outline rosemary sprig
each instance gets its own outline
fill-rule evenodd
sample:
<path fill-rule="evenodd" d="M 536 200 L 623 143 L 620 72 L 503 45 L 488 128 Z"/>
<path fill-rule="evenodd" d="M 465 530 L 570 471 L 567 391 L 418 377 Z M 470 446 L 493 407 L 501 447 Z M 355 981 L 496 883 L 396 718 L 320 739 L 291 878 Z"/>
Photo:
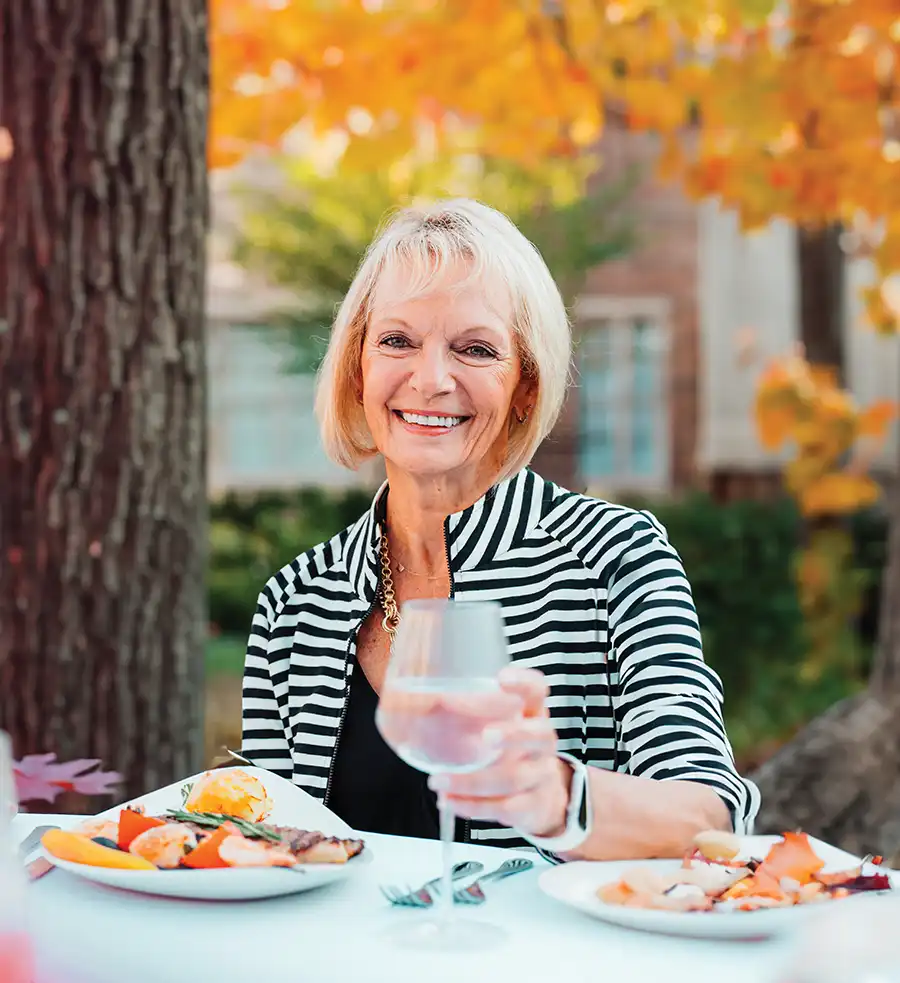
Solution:
<path fill-rule="evenodd" d="M 276 843 L 282 841 L 282 836 L 261 824 L 221 814 L 185 812 L 180 810 L 170 810 L 165 814 L 176 822 L 191 822 L 204 827 L 214 829 L 226 822 L 231 822 L 248 838 L 264 839 Z"/>

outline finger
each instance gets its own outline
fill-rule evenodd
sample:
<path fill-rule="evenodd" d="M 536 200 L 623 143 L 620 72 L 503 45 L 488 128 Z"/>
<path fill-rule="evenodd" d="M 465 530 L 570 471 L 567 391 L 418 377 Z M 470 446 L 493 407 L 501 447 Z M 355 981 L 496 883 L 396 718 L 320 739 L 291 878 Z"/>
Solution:
<path fill-rule="evenodd" d="M 542 759 L 532 760 L 520 758 L 506 760 L 496 765 L 473 773 L 433 776 L 429 781 L 429 787 L 450 797 L 471 798 L 493 798 L 510 796 L 537 788 L 545 781 L 548 772 L 546 760 Z"/>
<path fill-rule="evenodd" d="M 482 721 L 484 725 L 517 717 L 523 713 L 523 700 L 518 693 L 501 689 L 484 692 L 441 693 L 438 699 L 441 707 L 448 712 L 477 721 Z"/>
<path fill-rule="evenodd" d="M 549 717 L 534 717 L 527 719 L 520 718 L 510 722 L 493 725 L 485 730 L 484 737 L 486 743 L 501 750 L 504 754 L 532 756 L 536 754 L 546 754 L 557 755 L 558 736 Z"/>
<path fill-rule="evenodd" d="M 546 701 L 549 694 L 549 688 L 544 675 L 537 670 L 513 666 L 506 666 L 498 675 L 498 680 L 502 689 L 508 693 L 515 694 L 524 702 L 524 716 L 533 717 L 547 714 Z"/>
<path fill-rule="evenodd" d="M 525 830 L 539 826 L 544 808 L 541 796 L 538 790 L 529 791 L 506 797 L 480 798 L 448 797 L 447 802 L 455 814 L 467 819 L 491 821 Z"/>

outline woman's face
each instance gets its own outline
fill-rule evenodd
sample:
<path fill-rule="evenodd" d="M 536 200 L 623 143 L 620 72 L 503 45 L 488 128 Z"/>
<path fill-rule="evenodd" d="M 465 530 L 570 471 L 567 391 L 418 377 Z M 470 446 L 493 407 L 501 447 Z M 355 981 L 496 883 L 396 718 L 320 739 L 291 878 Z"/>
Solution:
<path fill-rule="evenodd" d="M 524 382 L 511 326 L 513 311 L 507 292 L 473 281 L 458 285 L 466 270 L 461 266 L 447 271 L 427 294 L 408 301 L 408 273 L 400 269 L 383 274 L 377 285 L 362 351 L 362 399 L 365 416 L 375 444 L 389 464 L 404 472 L 422 477 L 471 471 L 473 480 L 477 473 L 499 470 L 504 459 L 511 413 L 523 414 L 528 407 L 529 386 Z"/>

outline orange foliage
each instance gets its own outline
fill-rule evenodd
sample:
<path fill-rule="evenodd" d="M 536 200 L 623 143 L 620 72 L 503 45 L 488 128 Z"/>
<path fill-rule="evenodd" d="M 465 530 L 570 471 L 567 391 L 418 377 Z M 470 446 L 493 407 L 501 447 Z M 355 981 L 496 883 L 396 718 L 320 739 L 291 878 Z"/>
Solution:
<path fill-rule="evenodd" d="M 271 147 L 300 122 L 314 132 L 340 131 L 359 146 L 353 160 L 364 168 L 398 157 L 426 133 L 435 144 L 469 145 L 483 152 L 528 163 L 591 146 L 600 134 L 606 108 L 613 107 L 634 128 L 655 130 L 663 137 L 665 173 L 679 176 L 691 194 L 716 196 L 739 212 L 748 229 L 779 215 L 810 226 L 839 221 L 850 227 L 885 223 L 863 245 L 883 278 L 900 269 L 900 13 L 896 0 L 705 0 L 441 0 L 212 0 L 212 165 L 227 165 L 259 145 Z M 900 311 L 877 287 L 868 294 L 871 321 L 884 331 L 900 326 Z"/>
<path fill-rule="evenodd" d="M 790 441 L 796 446 L 797 456 L 785 467 L 785 482 L 788 489 L 797 499 L 805 516 L 849 514 L 874 502 L 878 496 L 878 486 L 865 472 L 873 454 L 884 439 L 897 410 L 894 403 L 880 402 L 859 410 L 850 395 L 840 389 L 833 371 L 812 366 L 797 355 L 771 364 L 763 374 L 756 395 L 755 412 L 758 432 L 765 447 L 776 451 Z"/>

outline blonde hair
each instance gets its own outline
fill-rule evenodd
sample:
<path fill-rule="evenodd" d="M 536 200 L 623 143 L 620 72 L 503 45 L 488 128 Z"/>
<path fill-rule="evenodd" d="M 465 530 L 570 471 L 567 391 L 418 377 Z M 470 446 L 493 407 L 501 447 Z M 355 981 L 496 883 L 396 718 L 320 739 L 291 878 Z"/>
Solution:
<path fill-rule="evenodd" d="M 507 478 L 527 465 L 559 416 L 568 383 L 571 352 L 571 332 L 564 301 L 540 253 L 505 215 L 482 203 L 460 197 L 400 210 L 383 228 L 370 245 L 335 318 L 327 351 L 317 376 L 316 409 L 325 450 L 334 461 L 353 470 L 376 453 L 360 401 L 362 347 L 377 282 L 386 269 L 402 265 L 414 272 L 410 295 L 421 295 L 452 263 L 462 260 L 471 268 L 470 276 L 500 282 L 509 291 L 514 311 L 512 327 L 519 351 L 523 377 L 533 380 L 535 401 L 525 423 L 511 425 L 507 456 L 499 478 Z"/>

